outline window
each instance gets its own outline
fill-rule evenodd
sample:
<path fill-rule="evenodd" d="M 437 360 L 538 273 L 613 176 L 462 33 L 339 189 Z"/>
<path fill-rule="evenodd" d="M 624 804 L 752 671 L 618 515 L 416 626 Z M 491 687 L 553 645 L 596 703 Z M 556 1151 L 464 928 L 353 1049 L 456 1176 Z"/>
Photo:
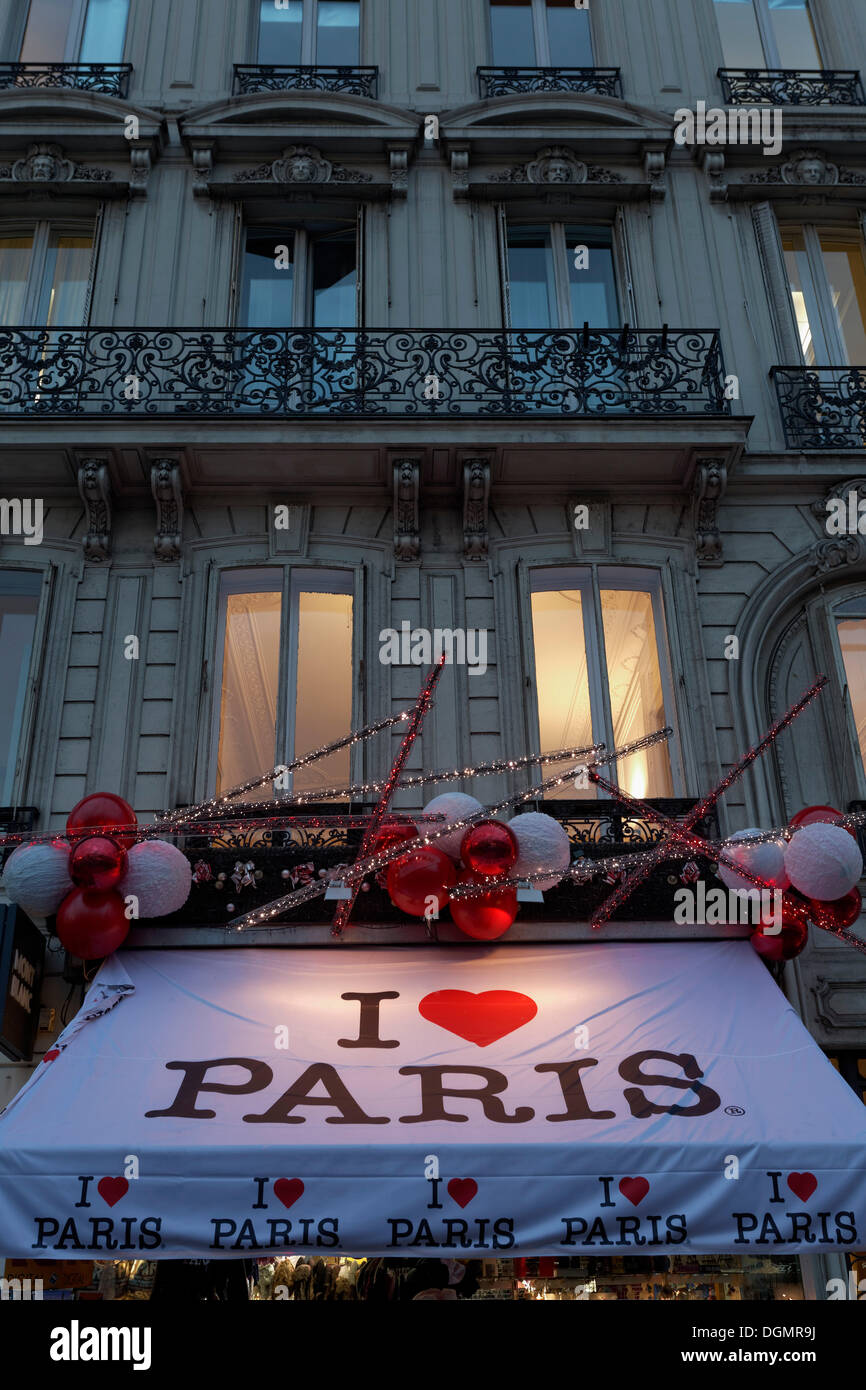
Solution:
<path fill-rule="evenodd" d="M 589 10 L 576 8 L 573 0 L 490 0 L 492 63 L 499 67 L 547 67 L 551 66 L 592 67 L 593 63 Z"/>
<path fill-rule="evenodd" d="M 832 1064 L 856 1093 L 861 1101 L 866 1105 L 866 1056 L 853 1051 L 844 1051 L 834 1054 L 828 1054 L 829 1059 Z"/>
<path fill-rule="evenodd" d="M 586 322 L 594 329 L 614 328 L 620 324 L 614 270 L 612 228 L 553 223 L 549 224 L 507 225 L 508 309 L 508 326 L 517 329 L 578 328 Z"/>
<path fill-rule="evenodd" d="M 7 325 L 74 326 L 85 321 L 93 248 L 92 231 L 65 229 L 46 222 L 41 222 L 31 229 L 0 234 L 0 323 Z"/>
<path fill-rule="evenodd" d="M 30 0 L 19 61 L 42 64 L 52 62 L 117 63 L 122 60 L 127 24 L 129 0 Z"/>
<path fill-rule="evenodd" d="M 857 743 L 861 760 L 866 772 L 866 596 L 847 600 L 834 608 L 836 631 L 842 658 L 848 697 L 853 718 Z"/>
<path fill-rule="evenodd" d="M 808 70 L 822 68 L 822 62 L 812 22 L 808 0 L 715 0 L 715 10 L 721 37 L 725 66 L 733 68 Z"/>
<path fill-rule="evenodd" d="M 664 643 L 664 622 L 659 581 L 654 571 L 578 567 L 563 569 L 536 569 L 531 574 L 530 591 L 539 752 L 605 741 L 609 748 L 629 742 L 673 722 L 672 693 Z M 604 774 L 634 797 L 674 795 L 669 747 L 664 742 L 612 765 Z M 570 780 L 549 795 L 555 798 L 595 795 L 594 790 L 578 792 Z"/>
<path fill-rule="evenodd" d="M 0 573 L 0 668 L 3 672 L 3 679 L 0 683 L 0 804 L 12 805 L 18 746 L 27 700 L 27 685 L 42 582 L 40 576 L 31 572 L 6 570 Z"/>
<path fill-rule="evenodd" d="M 278 8 L 273 0 L 260 0 L 257 63 L 262 64 L 283 65 L 356 66 L 360 63 L 360 0 L 292 0 Z"/>
<path fill-rule="evenodd" d="M 217 646 L 220 681 L 213 736 L 216 794 L 342 736 L 352 728 L 353 653 L 353 575 L 342 571 L 263 568 L 225 572 L 220 585 Z M 349 782 L 350 750 L 345 748 L 296 773 L 292 790 L 308 791 Z M 246 799 L 261 800 L 268 789 L 258 788 Z"/>
<path fill-rule="evenodd" d="M 244 244 L 240 315 L 240 325 L 252 328 L 307 326 L 329 328 L 355 327 L 358 316 L 357 303 L 358 285 L 355 224 L 318 224 L 289 228 L 249 228 Z"/>
<path fill-rule="evenodd" d="M 805 227 L 782 229 L 782 242 L 804 360 L 807 365 L 866 365 L 866 271 L 862 236 L 852 230 Z"/>

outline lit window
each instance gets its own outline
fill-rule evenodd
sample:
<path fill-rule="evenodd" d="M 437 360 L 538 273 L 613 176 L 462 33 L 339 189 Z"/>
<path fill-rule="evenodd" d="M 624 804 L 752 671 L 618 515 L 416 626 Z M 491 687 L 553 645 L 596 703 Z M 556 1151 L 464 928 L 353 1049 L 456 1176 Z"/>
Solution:
<path fill-rule="evenodd" d="M 53 62 L 116 63 L 122 61 L 128 18 L 129 0 L 30 0 L 20 55 L 21 62 L 43 64 Z"/>
<path fill-rule="evenodd" d="M 845 677 L 859 755 L 866 771 L 866 597 L 851 599 L 838 605 L 834 611 L 838 639 L 845 673 Z"/>
<path fill-rule="evenodd" d="M 285 65 L 358 66 L 360 59 L 360 0 L 290 0 L 278 9 L 273 0 L 260 0 L 259 36 L 257 61 L 261 64 Z"/>
<path fill-rule="evenodd" d="M 12 805 L 19 741 L 24 718 L 29 703 L 27 689 L 41 585 L 41 578 L 32 572 L 8 570 L 0 572 L 0 669 L 4 673 L 0 685 L 0 804 Z"/>
<path fill-rule="evenodd" d="M 782 239 L 793 305 L 798 327 L 804 360 L 807 365 L 866 365 L 866 270 L 862 236 L 853 230 L 805 226 L 783 229 Z"/>
<path fill-rule="evenodd" d="M 592 67 L 593 63 L 589 8 L 578 9 L 572 0 L 491 0 L 490 10 L 492 62 L 497 67 L 547 67 L 551 66 Z"/>
<path fill-rule="evenodd" d="M 614 267 L 612 228 L 540 222 L 540 224 L 507 225 L 507 260 L 508 272 L 507 301 L 510 327 L 517 329 L 579 328 L 587 322 L 593 330 L 619 326 L 619 314 Z"/>
<path fill-rule="evenodd" d="M 351 574 L 339 571 L 293 570 L 287 577 L 282 569 L 266 568 L 224 573 L 220 588 L 218 638 L 220 681 L 214 732 L 215 789 L 218 794 L 344 735 L 352 726 L 352 694 L 353 590 Z M 350 754 L 348 747 L 297 772 L 292 789 L 309 791 L 349 782 Z M 246 795 L 247 800 L 268 799 L 267 785 Z"/>
<path fill-rule="evenodd" d="M 531 573 L 531 603 L 539 751 L 582 746 L 603 740 L 609 748 L 635 740 L 672 722 L 669 672 L 663 649 L 664 623 L 659 582 L 652 571 L 577 568 L 537 569 Z M 604 774 L 634 797 L 674 795 L 669 747 L 663 743 L 621 761 Z M 570 780 L 551 794 L 555 798 L 595 795 L 593 790 L 580 792 Z"/>
<path fill-rule="evenodd" d="M 814 70 L 823 67 L 807 0 L 715 0 L 715 10 L 721 38 L 725 66 L 735 68 Z"/>
<path fill-rule="evenodd" d="M 6 325 L 75 326 L 84 323 L 93 251 L 93 233 L 66 231 L 46 222 L 40 222 L 33 228 L 14 234 L 0 234 L 0 322 Z"/>

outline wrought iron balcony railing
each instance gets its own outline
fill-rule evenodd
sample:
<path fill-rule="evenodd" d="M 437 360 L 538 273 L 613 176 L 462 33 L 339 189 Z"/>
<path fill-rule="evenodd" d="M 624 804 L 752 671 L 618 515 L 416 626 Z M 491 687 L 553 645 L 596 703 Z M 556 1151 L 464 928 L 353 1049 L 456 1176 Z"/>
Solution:
<path fill-rule="evenodd" d="M 340 329 L 0 328 L 0 413 L 26 417 L 133 415 L 324 417 L 533 417 L 726 415 L 729 411 L 718 331 L 684 329 L 591 331 L 587 324 L 582 331 Z"/>
<path fill-rule="evenodd" d="M 859 70 L 734 69 L 722 68 L 717 71 L 723 88 L 725 102 L 730 105 L 765 103 L 776 105 L 851 105 L 856 106 L 866 104 Z"/>
<path fill-rule="evenodd" d="M 607 68 L 585 67 L 477 67 L 481 98 L 488 98 L 506 95 L 554 91 L 622 97 L 621 71 L 619 67 Z"/>
<path fill-rule="evenodd" d="M 832 450 L 861 449 L 866 447 L 866 366 L 830 367 L 800 367 L 774 367 L 771 372 L 779 401 L 787 448 L 806 450 Z"/>
<path fill-rule="evenodd" d="M 63 88 L 89 91 L 123 98 L 127 95 L 132 65 L 127 63 L 116 64 L 51 62 L 47 63 L 16 63 L 0 64 L 0 89 L 19 88 Z"/>
<path fill-rule="evenodd" d="M 246 65 L 234 64 L 233 94 L 243 94 L 297 90 L 331 91 L 373 98 L 377 96 L 379 70 L 377 66 L 265 65 Z"/>

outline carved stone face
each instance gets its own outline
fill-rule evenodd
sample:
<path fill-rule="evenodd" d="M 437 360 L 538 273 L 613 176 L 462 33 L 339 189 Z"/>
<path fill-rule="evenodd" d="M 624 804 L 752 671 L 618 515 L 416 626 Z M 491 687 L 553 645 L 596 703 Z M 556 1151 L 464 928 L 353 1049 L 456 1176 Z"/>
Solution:
<path fill-rule="evenodd" d="M 558 158 L 552 158 L 547 163 L 544 173 L 545 181 L 549 183 L 565 183 L 572 181 L 572 170 L 570 165 L 565 160 Z"/>
<path fill-rule="evenodd" d="M 822 160 L 814 158 L 807 158 L 798 162 L 795 167 L 795 175 L 802 184 L 817 185 L 824 183 L 826 176 L 826 166 Z"/>
<path fill-rule="evenodd" d="M 29 173 L 32 181 L 49 181 L 53 179 L 55 174 L 55 161 L 52 156 L 45 154 L 39 154 L 32 157 L 29 163 Z"/>
<path fill-rule="evenodd" d="M 292 181 L 305 183 L 316 181 L 317 167 L 315 163 L 310 157 L 301 155 L 294 158 L 290 161 L 289 169 Z"/>

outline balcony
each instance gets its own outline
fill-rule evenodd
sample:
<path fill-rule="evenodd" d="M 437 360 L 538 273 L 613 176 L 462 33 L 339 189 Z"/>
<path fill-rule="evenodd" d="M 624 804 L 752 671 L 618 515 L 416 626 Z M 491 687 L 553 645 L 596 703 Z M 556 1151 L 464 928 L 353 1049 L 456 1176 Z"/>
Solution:
<path fill-rule="evenodd" d="M 127 96 L 132 65 L 127 63 L 115 64 L 53 62 L 49 63 L 10 63 L 0 64 L 0 90 L 14 88 L 56 88 L 86 91 L 122 98 Z"/>
<path fill-rule="evenodd" d="M 0 328 L 0 414 L 25 419 L 137 416 L 314 418 L 409 417 L 429 419 L 729 416 L 718 331 L 678 329 L 595 331 L 584 325 L 583 331 L 340 329 Z"/>
<path fill-rule="evenodd" d="M 379 67 L 299 65 L 246 65 L 234 64 L 233 94 L 270 93 L 288 91 L 326 91 L 373 98 L 377 97 Z"/>
<path fill-rule="evenodd" d="M 477 67 L 477 73 L 481 98 L 487 98 L 518 94 L 546 92 L 565 92 L 577 94 L 593 94 L 622 98 L 621 68 L 571 67 Z"/>
<path fill-rule="evenodd" d="M 779 401 L 787 449 L 832 451 L 864 448 L 866 444 L 866 366 L 828 367 L 822 366 L 774 367 L 771 372 Z"/>
<path fill-rule="evenodd" d="M 852 70 L 736 69 L 720 68 L 717 74 L 721 81 L 726 105 L 736 105 L 768 103 L 777 106 L 795 105 L 814 106 L 838 105 L 859 106 L 866 104 L 859 71 Z"/>

